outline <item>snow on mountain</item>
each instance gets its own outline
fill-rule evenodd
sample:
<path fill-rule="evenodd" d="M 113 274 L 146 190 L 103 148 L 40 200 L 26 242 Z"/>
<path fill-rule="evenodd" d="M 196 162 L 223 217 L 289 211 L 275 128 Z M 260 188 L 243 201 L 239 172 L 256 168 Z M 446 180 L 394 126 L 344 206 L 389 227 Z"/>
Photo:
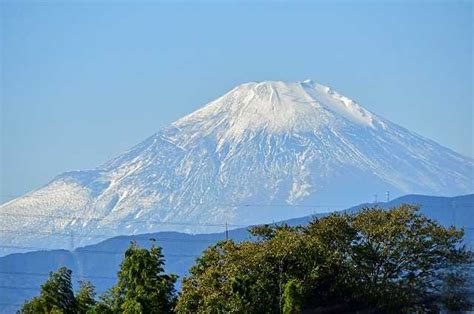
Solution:
<path fill-rule="evenodd" d="M 431 194 L 451 196 L 473 192 L 474 161 L 407 130 L 368 111 L 352 100 L 322 85 L 308 81 L 293 83 L 265 81 L 243 84 L 191 114 L 179 120 L 118 157 L 93 170 L 64 173 L 45 186 L 0 207 L 0 228 L 3 253 L 26 250 L 33 247 L 58 248 L 90 244 L 115 235 L 172 230 L 191 232 L 221 231 L 226 221 L 232 226 L 252 224 L 301 216 L 315 211 L 341 209 L 352 203 L 367 201 L 375 194 L 390 191 L 393 196 L 410 193 Z"/>

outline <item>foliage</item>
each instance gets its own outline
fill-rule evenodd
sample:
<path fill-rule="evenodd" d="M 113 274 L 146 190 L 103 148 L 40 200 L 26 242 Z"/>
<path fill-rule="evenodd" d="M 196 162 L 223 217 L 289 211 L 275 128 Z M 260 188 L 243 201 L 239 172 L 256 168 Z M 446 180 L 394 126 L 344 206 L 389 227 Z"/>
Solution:
<path fill-rule="evenodd" d="M 95 306 L 94 311 L 99 313 L 168 313 L 172 311 L 175 303 L 175 293 L 174 286 L 177 276 L 173 275 L 164 274 L 164 258 L 160 247 L 153 246 L 149 249 L 138 247 L 136 243 L 132 242 L 130 246 L 126 251 L 118 273 L 118 283 L 105 294 L 101 297 L 101 301 Z"/>
<path fill-rule="evenodd" d="M 22 313 L 76 313 L 77 309 L 77 302 L 72 289 L 71 277 L 72 271 L 62 266 L 57 272 L 51 272 L 48 279 L 41 287 L 41 292 L 39 297 L 36 297 L 25 303 L 19 312 Z"/>
<path fill-rule="evenodd" d="M 176 310 L 182 313 L 211 313 L 230 312 L 263 313 L 286 311 L 290 313 L 303 309 L 343 311 L 369 309 L 382 312 L 400 311 L 404 312 L 425 311 L 438 307 L 441 302 L 451 302 L 452 307 L 465 305 L 465 296 L 459 293 L 449 299 L 446 292 L 439 289 L 442 282 L 446 282 L 446 276 L 454 267 L 471 263 L 471 255 L 462 245 L 463 231 L 452 227 L 446 228 L 420 214 L 417 207 L 408 205 L 388 210 L 370 207 L 354 215 L 332 215 L 319 219 L 314 219 L 307 227 L 269 226 L 252 227 L 250 231 L 258 240 L 238 243 L 227 241 L 220 242 L 206 250 L 191 269 L 189 276 L 184 279 Z"/>
<path fill-rule="evenodd" d="M 51 273 L 48 280 L 41 286 L 41 295 L 24 304 L 19 313 L 62 313 L 66 314 L 71 313 L 83 314 L 88 313 L 171 313 L 175 303 L 175 295 L 174 284 L 177 276 L 164 274 L 164 258 L 160 248 L 153 245 L 150 249 L 140 248 L 133 242 L 127 250 L 119 272 L 117 284 L 101 296 L 99 303 L 95 299 L 95 287 L 89 282 L 80 282 L 80 290 L 74 295 L 71 282 L 71 270 L 64 267 L 60 268 L 56 273 Z"/>
<path fill-rule="evenodd" d="M 80 281 L 80 287 L 79 291 L 76 296 L 77 304 L 78 305 L 77 312 L 80 314 L 84 314 L 86 313 L 93 308 L 96 303 L 95 296 L 96 295 L 95 291 L 95 287 L 88 281 Z"/>
<path fill-rule="evenodd" d="M 444 284 L 442 288 L 441 301 L 445 305 L 446 309 L 453 312 L 457 312 L 468 311 L 472 308 L 472 304 L 470 298 L 469 300 L 470 293 L 468 285 L 468 279 L 465 272 L 459 271 L 453 271 L 445 274 Z"/>
<path fill-rule="evenodd" d="M 285 285 L 283 296 L 283 314 L 297 314 L 302 312 L 302 294 L 301 287 L 300 283 L 295 280 L 289 280 Z"/>
<path fill-rule="evenodd" d="M 152 245 L 150 249 L 140 248 L 134 241 L 126 251 L 118 273 L 118 282 L 96 302 L 94 286 L 88 282 L 81 282 L 79 292 L 74 296 L 71 281 L 71 271 L 64 267 L 53 273 L 41 287 L 40 295 L 25 303 L 19 313 L 171 313 L 299 313 L 305 311 L 347 312 L 352 311 L 391 312 L 427 312 L 438 309 L 442 306 L 448 310 L 458 311 L 470 309 L 469 293 L 466 287 L 465 266 L 472 262 L 472 257 L 462 244 L 463 230 L 442 226 L 420 214 L 417 206 L 404 205 L 391 209 L 367 208 L 356 214 L 348 215 L 333 214 L 310 222 L 307 226 L 296 227 L 269 225 L 253 227 L 249 230 L 254 240 L 236 243 L 231 240 L 219 242 L 205 251 L 183 280 L 181 293 L 177 301 L 174 286 L 177 276 L 164 274 L 164 259 L 161 248 Z"/>

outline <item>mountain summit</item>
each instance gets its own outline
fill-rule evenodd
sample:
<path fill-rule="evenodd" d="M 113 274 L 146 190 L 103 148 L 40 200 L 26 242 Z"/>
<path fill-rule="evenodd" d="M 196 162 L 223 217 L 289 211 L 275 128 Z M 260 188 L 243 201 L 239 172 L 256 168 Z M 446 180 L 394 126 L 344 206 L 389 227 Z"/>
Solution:
<path fill-rule="evenodd" d="M 178 121 L 174 125 L 178 127 L 190 124 L 198 124 L 208 129 L 221 128 L 226 134 L 220 134 L 226 139 L 236 139 L 246 133 L 264 130 L 269 133 L 278 134 L 286 133 L 311 132 L 319 130 L 327 125 L 336 126 L 349 122 L 358 125 L 374 128 L 378 122 L 372 114 L 349 99 L 336 93 L 329 88 L 309 81 L 300 83 L 268 82 L 243 84 L 237 87 L 222 97 L 212 102 L 200 110 Z"/>
<path fill-rule="evenodd" d="M 45 186 L 0 207 L 1 243 L 8 248 L 5 253 L 33 246 L 52 248 L 75 246 L 97 242 L 103 237 L 168 230 L 195 232 L 206 231 L 222 231 L 226 222 L 231 226 L 260 223 L 300 216 L 317 211 L 341 209 L 351 204 L 371 200 L 374 194 L 389 191 L 394 196 L 411 193 L 447 195 L 472 193 L 474 161 L 407 130 L 370 112 L 352 100 L 325 86 L 309 81 L 293 83 L 267 81 L 242 84 L 193 113 L 175 122 L 125 153 L 93 170 L 64 173 Z"/>

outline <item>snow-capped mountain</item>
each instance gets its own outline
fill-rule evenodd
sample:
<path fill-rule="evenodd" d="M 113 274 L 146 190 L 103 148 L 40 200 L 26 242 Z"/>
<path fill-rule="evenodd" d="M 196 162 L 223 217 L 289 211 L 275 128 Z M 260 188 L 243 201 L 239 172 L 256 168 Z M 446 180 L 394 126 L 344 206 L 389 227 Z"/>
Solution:
<path fill-rule="evenodd" d="M 252 224 L 301 216 L 315 211 L 341 209 L 350 204 L 370 200 L 373 194 L 388 191 L 394 196 L 410 193 L 445 195 L 473 193 L 473 161 L 370 112 L 352 100 L 322 85 L 308 81 L 292 83 L 266 81 L 243 84 L 191 114 L 179 120 L 118 157 L 93 170 L 63 173 L 44 187 L 0 206 L 0 221 L 1 243 L 6 248 L 2 254 L 34 247 L 57 248 L 88 244 L 116 235 L 171 230 L 192 232 L 221 231 L 226 221 L 231 226 Z"/>

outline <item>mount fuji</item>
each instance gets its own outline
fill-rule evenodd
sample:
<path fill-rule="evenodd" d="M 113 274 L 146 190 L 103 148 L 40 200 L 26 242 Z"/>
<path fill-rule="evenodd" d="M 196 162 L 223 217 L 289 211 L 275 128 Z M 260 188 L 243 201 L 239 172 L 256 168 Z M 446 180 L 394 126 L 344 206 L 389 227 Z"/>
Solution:
<path fill-rule="evenodd" d="M 281 220 L 323 211 L 342 209 L 352 204 L 371 200 L 376 192 L 381 195 L 388 191 L 394 196 L 411 193 L 451 196 L 473 192 L 474 161 L 372 113 L 354 101 L 325 86 L 309 81 L 291 83 L 267 81 L 242 84 L 193 113 L 178 120 L 128 151 L 93 170 L 66 172 L 41 188 L 0 206 L 0 227 L 2 254 L 40 248 L 69 248 L 98 242 L 116 235 L 162 231 L 209 232 L 222 231 L 226 223 L 231 227 Z"/>

